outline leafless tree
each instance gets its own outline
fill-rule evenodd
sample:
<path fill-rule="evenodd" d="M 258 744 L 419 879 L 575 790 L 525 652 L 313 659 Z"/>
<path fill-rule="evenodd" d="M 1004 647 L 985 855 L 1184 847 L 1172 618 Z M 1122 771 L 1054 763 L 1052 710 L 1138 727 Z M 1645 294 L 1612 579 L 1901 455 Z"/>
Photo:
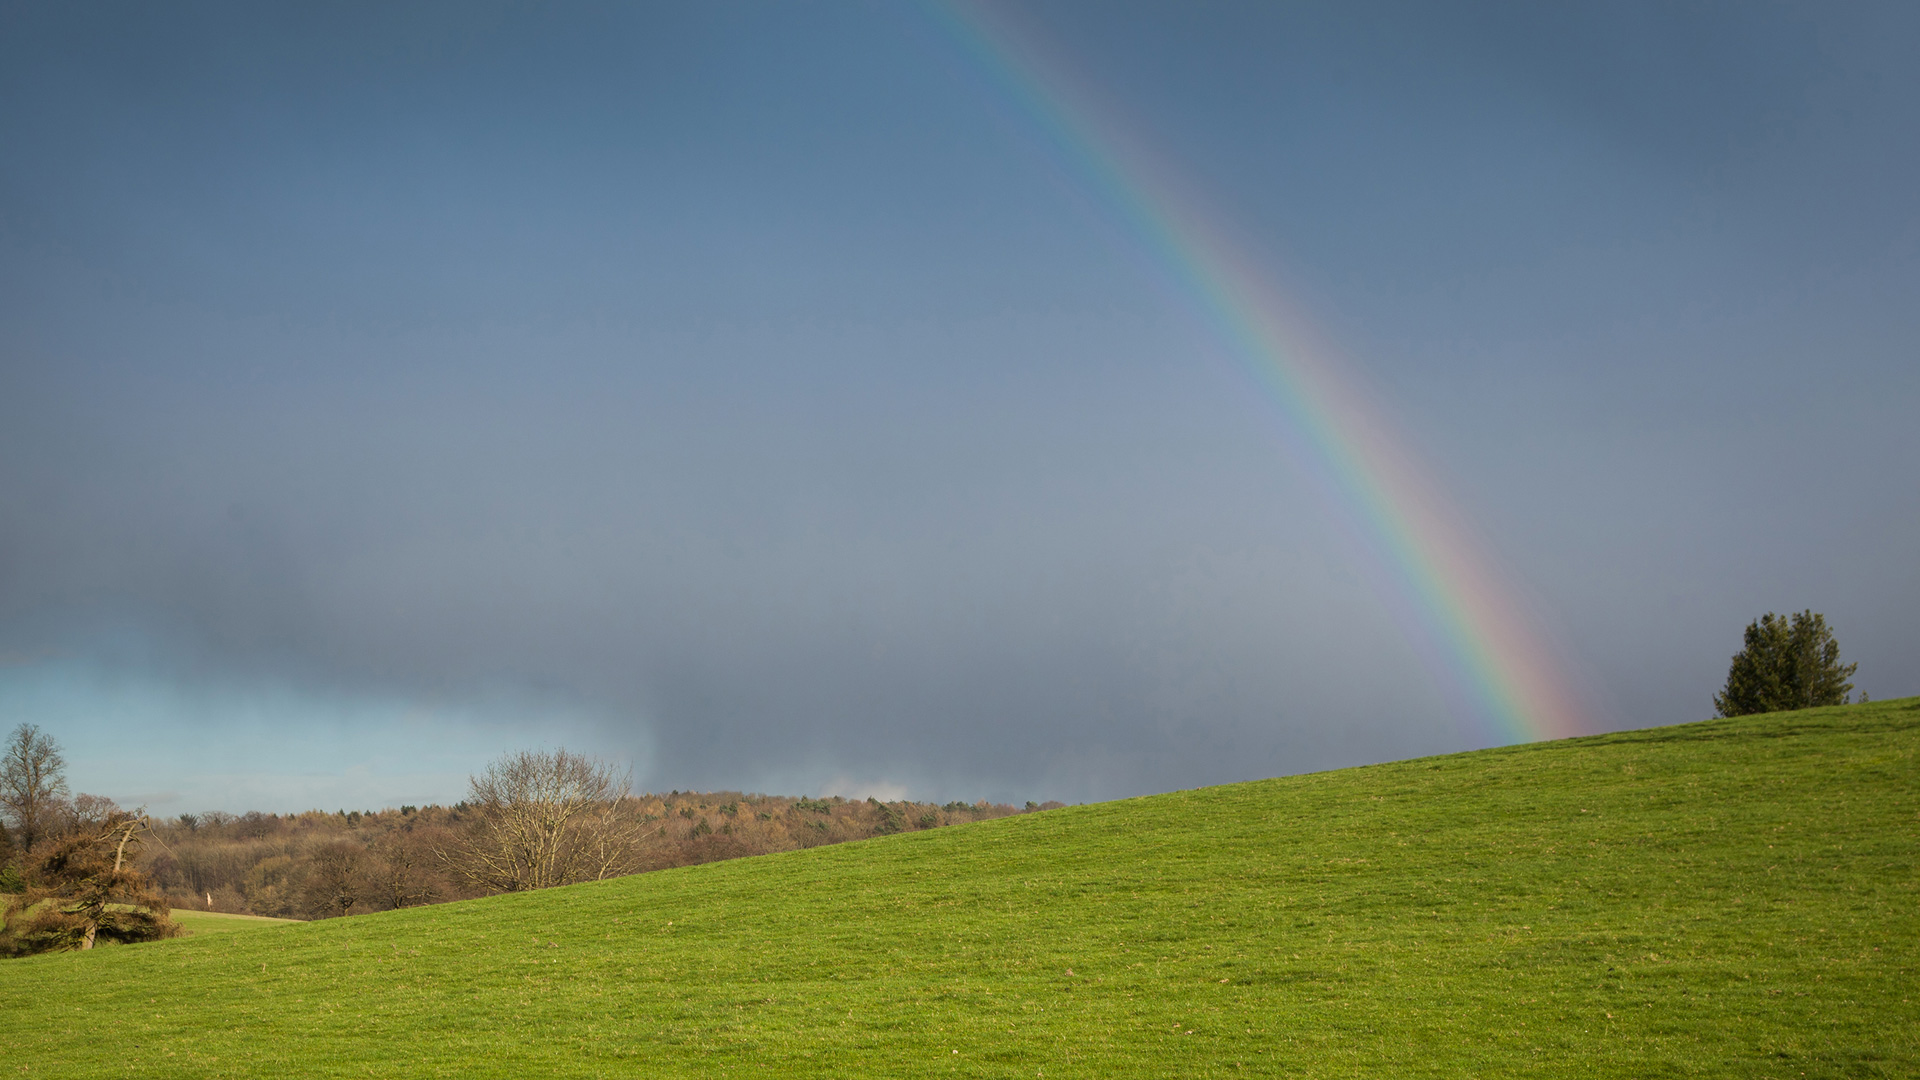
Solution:
<path fill-rule="evenodd" d="M 56 818 L 63 808 L 68 791 L 64 775 L 65 763 L 57 743 L 35 725 L 22 723 L 10 734 L 0 755 L 0 804 L 12 821 L 16 843 L 22 851 L 31 850 L 36 843 L 56 830 Z"/>
<path fill-rule="evenodd" d="M 631 791 L 630 774 L 603 760 L 558 749 L 552 752 L 520 751 L 492 762 L 483 775 L 471 777 L 469 801 L 478 812 L 467 834 L 441 852 L 453 870 L 475 885 L 495 891 L 523 891 L 621 875 L 637 870 L 641 824 L 626 804 Z"/>
<path fill-rule="evenodd" d="M 374 840 L 368 847 L 370 859 L 367 874 L 370 887 L 369 902 L 389 910 L 431 903 L 443 898 L 446 888 L 439 862 L 434 856 L 436 839 L 444 843 L 444 829 L 426 830 L 405 829 L 389 832 Z"/>
<path fill-rule="evenodd" d="M 313 854 L 306 877 L 305 894 L 309 912 L 319 918 L 350 915 L 356 905 L 362 903 L 369 889 L 364 871 L 365 848 L 350 842 L 334 842 L 320 846 Z"/>

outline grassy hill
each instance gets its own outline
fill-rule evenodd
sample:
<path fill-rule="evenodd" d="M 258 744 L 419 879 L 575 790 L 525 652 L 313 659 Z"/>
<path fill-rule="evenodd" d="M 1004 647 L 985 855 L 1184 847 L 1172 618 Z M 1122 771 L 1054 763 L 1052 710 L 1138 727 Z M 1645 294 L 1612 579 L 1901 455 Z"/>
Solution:
<path fill-rule="evenodd" d="M 0 979 L 0 1071 L 49 1076 L 864 1076 L 1119 1077 L 1920 1076 L 1920 699 L 1686 725 L 1176 793 L 460 904 L 5 962 Z"/>

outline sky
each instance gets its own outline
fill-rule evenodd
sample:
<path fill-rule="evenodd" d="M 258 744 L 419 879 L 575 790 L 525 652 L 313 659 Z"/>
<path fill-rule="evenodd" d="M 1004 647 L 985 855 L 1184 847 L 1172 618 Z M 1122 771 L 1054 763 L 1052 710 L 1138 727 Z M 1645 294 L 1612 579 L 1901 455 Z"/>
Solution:
<path fill-rule="evenodd" d="M 1909 4 L 895 3 L 486 4 L 0 4 L 0 726 L 36 723 L 64 745 L 72 787 L 167 813 L 450 803 L 494 756 L 562 745 L 630 765 L 638 788 L 953 799 L 1090 801 L 1501 744 L 1707 719 L 1744 625 L 1766 611 L 1821 611 L 1873 698 L 1920 694 L 1920 72 L 1920 9 Z M 1567 730 L 1497 720 L 1496 690 L 1532 679 L 1560 689 Z M 1280 327 L 1250 347 L 1232 327 Z"/>

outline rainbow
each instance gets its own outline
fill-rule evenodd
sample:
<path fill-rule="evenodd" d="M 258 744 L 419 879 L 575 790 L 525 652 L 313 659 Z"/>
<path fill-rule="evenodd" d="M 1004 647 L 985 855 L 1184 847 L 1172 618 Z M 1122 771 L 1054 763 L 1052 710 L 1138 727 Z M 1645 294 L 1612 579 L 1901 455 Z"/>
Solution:
<path fill-rule="evenodd" d="M 1278 410 L 1287 447 L 1392 584 L 1387 594 L 1459 710 L 1477 722 L 1480 736 L 1506 742 L 1565 737 L 1595 730 L 1549 647 L 1438 495 L 1438 489 L 1391 436 L 1377 409 L 1339 375 L 1334 353 L 1320 344 L 1255 263 L 1231 245 L 1172 171 L 1146 152 L 1061 62 L 999 13 L 977 4 L 936 0 L 924 9 L 940 29 L 1038 128 L 1074 170 L 1095 188 L 1173 289 L 1187 300 Z"/>

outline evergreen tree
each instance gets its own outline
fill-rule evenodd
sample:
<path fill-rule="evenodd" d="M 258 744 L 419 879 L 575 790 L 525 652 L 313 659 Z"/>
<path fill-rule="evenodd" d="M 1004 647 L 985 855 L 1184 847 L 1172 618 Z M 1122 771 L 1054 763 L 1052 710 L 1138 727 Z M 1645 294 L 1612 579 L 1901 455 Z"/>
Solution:
<path fill-rule="evenodd" d="M 1847 704 L 1853 687 L 1849 680 L 1859 665 L 1839 663 L 1839 648 L 1822 615 L 1805 611 L 1784 618 L 1770 612 L 1746 627 L 1743 649 L 1733 657 L 1725 688 L 1713 698 L 1718 714 L 1726 717 L 1805 708 Z"/>

